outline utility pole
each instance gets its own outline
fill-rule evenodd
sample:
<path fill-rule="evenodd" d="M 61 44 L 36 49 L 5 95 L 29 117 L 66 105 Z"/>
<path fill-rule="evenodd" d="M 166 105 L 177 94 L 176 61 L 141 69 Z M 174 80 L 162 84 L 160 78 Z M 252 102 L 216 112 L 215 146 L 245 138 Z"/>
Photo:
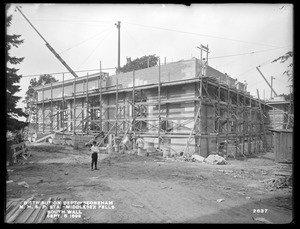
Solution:
<path fill-rule="evenodd" d="M 119 21 L 115 24 L 118 30 L 118 66 L 117 73 L 121 72 L 120 71 L 120 32 L 121 22 Z"/>
<path fill-rule="evenodd" d="M 271 76 L 271 98 L 272 100 L 272 96 L 273 84 L 273 79 L 275 79 L 275 77 Z"/>

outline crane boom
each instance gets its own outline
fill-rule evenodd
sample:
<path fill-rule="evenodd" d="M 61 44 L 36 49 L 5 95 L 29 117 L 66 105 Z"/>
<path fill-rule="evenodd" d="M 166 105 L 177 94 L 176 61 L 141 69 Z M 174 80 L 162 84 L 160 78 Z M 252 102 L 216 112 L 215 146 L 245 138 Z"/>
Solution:
<path fill-rule="evenodd" d="M 45 42 L 47 47 L 55 56 L 69 71 L 74 77 L 78 77 L 78 76 L 69 66 L 61 57 L 51 46 L 45 39 L 32 24 L 22 12 L 19 8 L 20 7 L 16 7 L 17 9 L 22 15 L 31 26 L 38 34 L 44 41 Z"/>
<path fill-rule="evenodd" d="M 277 94 L 273 88 L 267 80 L 257 66 L 256 68 L 260 74 L 266 82 L 271 89 L 274 93 L 277 97 Z"/>

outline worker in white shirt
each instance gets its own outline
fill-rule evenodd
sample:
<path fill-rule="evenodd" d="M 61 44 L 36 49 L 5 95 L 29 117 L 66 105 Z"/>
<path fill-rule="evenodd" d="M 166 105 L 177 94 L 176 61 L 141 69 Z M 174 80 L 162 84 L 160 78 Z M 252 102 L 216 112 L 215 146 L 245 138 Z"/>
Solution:
<path fill-rule="evenodd" d="M 100 147 L 96 146 L 96 141 L 93 141 L 93 144 L 91 148 L 90 148 L 92 160 L 91 166 L 91 170 L 93 171 L 93 167 L 95 167 L 95 170 L 98 170 L 97 165 L 98 154 L 100 151 L 99 152 L 99 148 Z"/>
<path fill-rule="evenodd" d="M 136 142 L 136 143 L 138 147 L 139 148 L 143 148 L 144 146 L 144 140 L 139 136 L 138 135 Z"/>

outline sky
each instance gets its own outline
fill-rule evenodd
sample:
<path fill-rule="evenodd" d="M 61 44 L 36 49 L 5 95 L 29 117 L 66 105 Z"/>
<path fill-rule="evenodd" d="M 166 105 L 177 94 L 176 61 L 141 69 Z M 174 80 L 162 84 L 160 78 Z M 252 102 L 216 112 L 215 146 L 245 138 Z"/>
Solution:
<path fill-rule="evenodd" d="M 30 80 L 42 74 L 59 73 L 68 71 L 46 46 L 44 41 L 17 10 L 15 6 L 20 6 L 23 13 L 45 39 L 74 71 L 82 71 L 77 73 L 80 76 L 96 73 L 100 66 L 100 60 L 103 71 L 113 75 L 118 64 L 118 30 L 115 24 L 119 21 L 121 22 L 120 38 L 120 57 L 121 67 L 126 64 L 126 57 L 131 57 L 132 60 L 146 55 L 155 55 L 160 57 L 162 63 L 183 60 L 187 60 L 195 57 L 200 59 L 200 51 L 197 47 L 201 45 L 208 45 L 210 51 L 208 61 L 210 66 L 234 78 L 243 83 L 247 81 L 247 89 L 253 97 L 257 97 L 257 88 L 261 99 L 270 99 L 271 90 L 257 70 L 257 66 L 270 83 L 273 75 L 273 87 L 277 94 L 289 94 L 291 82 L 283 74 L 290 62 L 284 63 L 270 63 L 275 59 L 289 51 L 293 51 L 293 4 L 193 4 L 189 6 L 177 4 L 12 4 L 6 13 L 13 16 L 11 26 L 7 28 L 7 34 L 19 34 L 24 41 L 18 48 L 12 48 L 9 55 L 19 57 L 25 57 L 23 61 L 15 67 L 19 69 L 18 74 L 23 76 L 20 81 L 21 90 L 17 95 L 22 97 L 17 105 L 22 108 L 26 105 L 22 101 L 28 88 Z M 62 81 L 62 74 L 52 74 L 56 78 Z M 72 75 L 66 72 L 65 79 L 73 79 Z"/>

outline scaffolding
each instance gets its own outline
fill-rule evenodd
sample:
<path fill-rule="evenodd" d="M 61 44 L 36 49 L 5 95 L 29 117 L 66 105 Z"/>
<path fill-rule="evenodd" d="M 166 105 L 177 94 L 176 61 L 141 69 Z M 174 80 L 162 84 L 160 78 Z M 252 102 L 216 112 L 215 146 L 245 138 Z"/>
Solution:
<path fill-rule="evenodd" d="M 107 73 L 102 72 L 101 61 L 99 73 L 65 81 L 63 76 L 62 82 L 51 83 L 51 85 L 34 88 L 39 94 L 36 106 L 35 117 L 30 129 L 41 136 L 51 133 L 59 133 L 70 136 L 88 136 L 92 138 L 102 132 L 106 139 L 111 135 L 120 139 L 129 134 L 143 138 L 156 144 L 158 150 L 167 146 L 174 152 L 188 154 L 196 153 L 205 156 L 214 151 L 218 152 L 222 146 L 228 153 L 234 149 L 243 155 L 250 152 L 259 152 L 263 144 L 266 149 L 265 139 L 263 135 L 265 119 L 264 113 L 265 105 L 263 101 L 253 98 L 245 89 L 242 84 L 238 85 L 228 76 L 218 72 L 218 76 L 207 74 L 208 69 L 213 72 L 217 71 L 208 66 L 208 54 L 206 60 L 193 59 L 192 61 L 175 64 L 169 67 L 170 71 L 166 73 L 167 64 L 161 65 L 159 60 L 158 66 L 149 68 L 149 72 L 144 71 L 145 77 L 151 77 L 151 82 L 142 83 L 136 76 L 137 71 L 130 72 L 125 75 L 119 74 L 114 77 L 109 77 Z M 195 76 L 183 79 L 181 75 L 172 79 L 171 71 L 182 66 L 186 66 L 192 62 L 190 69 Z M 180 69 L 180 74 L 189 74 Z M 208 47 L 202 46 L 203 50 L 208 51 Z M 61 96 L 53 97 L 61 92 Z M 46 90 L 49 97 L 45 96 Z M 235 153 L 231 154 L 235 157 Z"/>

